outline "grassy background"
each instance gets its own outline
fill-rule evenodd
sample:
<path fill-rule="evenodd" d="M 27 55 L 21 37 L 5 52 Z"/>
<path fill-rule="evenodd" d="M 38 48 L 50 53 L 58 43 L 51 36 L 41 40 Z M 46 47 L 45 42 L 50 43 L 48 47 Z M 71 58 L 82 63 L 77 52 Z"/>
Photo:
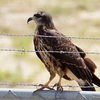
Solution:
<path fill-rule="evenodd" d="M 37 0 L 39 1 L 33 0 L 0 0 L 0 31 L 1 33 L 12 34 L 29 34 L 34 33 L 34 31 L 36 26 L 34 22 L 32 22 L 28 25 L 27 26 L 26 20 L 36 12 L 42 10 L 49 12 L 53 17 L 53 18 L 55 25 L 59 31 L 67 36 L 71 36 L 90 37 L 99 37 L 100 35 L 100 0 L 55 0 L 57 1 L 51 0 Z M 0 82 L 9 83 L 44 83 L 48 80 L 49 74 L 46 70 L 44 66 L 40 61 L 35 54 L 36 53 L 28 53 L 22 54 L 18 52 L 0 52 Z M 10 48 L 20 49 L 24 48 L 27 50 L 32 50 L 34 49 L 33 44 L 33 37 L 14 37 L 0 36 L 0 48 L 5 48 L 12 49 Z M 99 48 L 100 46 L 100 41 L 96 40 L 86 40 L 72 39 L 72 42 L 83 49 L 86 52 L 92 52 L 92 51 L 96 52 L 100 52 Z M 100 55 L 87 55 L 87 57 L 89 57 L 95 62 L 98 67 L 96 71 L 96 76 L 97 74 L 99 78 L 100 77 L 100 73 L 99 72 L 100 68 L 99 65 Z M 74 85 L 77 83 L 63 80 L 62 84 L 70 84 Z M 58 81 L 58 77 L 51 83 L 52 84 Z"/>

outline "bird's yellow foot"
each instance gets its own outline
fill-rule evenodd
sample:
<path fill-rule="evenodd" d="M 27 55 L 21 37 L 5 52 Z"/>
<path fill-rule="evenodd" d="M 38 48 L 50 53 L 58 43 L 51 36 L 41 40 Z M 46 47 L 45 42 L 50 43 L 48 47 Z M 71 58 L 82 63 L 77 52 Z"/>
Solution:
<path fill-rule="evenodd" d="M 63 86 L 62 88 L 61 84 L 57 83 L 53 86 L 54 87 L 52 88 L 57 87 L 57 90 L 59 90 L 63 91 Z"/>
<path fill-rule="evenodd" d="M 38 85 L 42 87 L 34 91 L 36 92 L 44 89 L 45 88 L 46 88 L 50 90 L 55 90 L 47 85 L 40 84 Z"/>

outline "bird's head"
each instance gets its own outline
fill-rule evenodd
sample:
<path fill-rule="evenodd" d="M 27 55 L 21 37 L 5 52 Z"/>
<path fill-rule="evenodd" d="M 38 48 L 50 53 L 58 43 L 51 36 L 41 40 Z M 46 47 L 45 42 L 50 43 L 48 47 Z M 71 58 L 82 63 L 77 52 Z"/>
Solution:
<path fill-rule="evenodd" d="M 33 20 L 34 20 L 37 25 L 37 26 L 42 25 L 47 27 L 48 28 L 52 28 L 50 29 L 55 28 L 53 23 L 52 20 L 52 16 L 46 12 L 42 11 L 38 11 L 40 12 L 35 13 L 32 17 L 28 18 L 27 23 Z"/>

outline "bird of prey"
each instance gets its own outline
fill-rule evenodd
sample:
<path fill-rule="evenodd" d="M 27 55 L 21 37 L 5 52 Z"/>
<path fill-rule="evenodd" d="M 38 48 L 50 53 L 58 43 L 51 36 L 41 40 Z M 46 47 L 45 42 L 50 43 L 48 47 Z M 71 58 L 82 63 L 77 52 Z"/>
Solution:
<path fill-rule="evenodd" d="M 46 88 L 52 89 L 47 85 L 51 82 L 57 73 L 59 75 L 59 79 L 57 83 L 53 86 L 57 86 L 57 90 L 63 90 L 62 86 L 61 85 L 61 79 L 63 78 L 67 80 L 74 80 L 79 84 L 80 88 L 84 91 L 95 91 L 95 89 L 93 85 L 93 83 L 98 86 L 100 86 L 100 79 L 94 74 L 95 70 L 97 67 L 93 61 L 91 59 L 87 58 L 85 52 L 80 48 L 72 43 L 69 38 L 64 35 L 57 30 L 53 22 L 52 17 L 50 14 L 44 11 L 40 11 L 36 13 L 32 16 L 33 17 L 28 18 L 27 23 L 31 21 L 32 20 L 34 20 L 37 26 L 35 30 L 36 37 L 35 35 L 34 40 L 34 46 L 36 51 L 42 51 L 40 52 L 36 52 L 37 55 L 44 64 L 48 71 L 49 71 L 50 75 L 49 81 L 44 85 L 41 88 L 37 89 L 37 91 Z"/>

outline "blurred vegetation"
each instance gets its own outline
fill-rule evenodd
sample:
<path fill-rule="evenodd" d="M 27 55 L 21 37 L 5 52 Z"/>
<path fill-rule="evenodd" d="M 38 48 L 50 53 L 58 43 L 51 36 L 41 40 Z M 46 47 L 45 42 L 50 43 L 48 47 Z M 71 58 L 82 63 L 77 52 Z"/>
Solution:
<path fill-rule="evenodd" d="M 100 0 L 55 0 L 57 1 L 51 0 L 37 0 L 39 1 L 33 0 L 0 0 L 0 32 L 2 32 L 8 34 L 29 34 L 34 33 L 35 28 L 36 26 L 34 22 L 31 22 L 28 26 L 26 22 L 26 20 L 36 12 L 42 10 L 49 12 L 53 17 L 54 23 L 58 30 L 67 36 L 71 36 L 90 37 L 100 37 Z M 11 63 L 8 62 L 8 66 L 4 64 L 7 55 L 6 53 L 6 56 L 2 55 L 0 59 L 0 63 L 3 65 L 0 68 L 3 70 L 0 70 L 0 78 L 1 82 L 17 83 L 26 82 L 37 82 L 37 74 L 39 78 L 39 74 L 43 74 L 45 69 L 44 66 L 34 53 L 28 53 L 22 54 L 18 52 L 12 52 L 8 52 L 8 56 L 11 53 L 10 58 L 8 61 L 14 59 L 15 59 L 13 63 L 14 63 L 15 70 L 13 71 L 8 71 L 12 69 L 12 68 L 7 68 Z M 0 44 L 0 48 L 7 48 L 11 49 L 12 48 L 21 49 L 23 48 L 27 50 L 32 50 L 34 49 L 33 44 L 33 37 L 5 37 L 0 36 Z M 99 49 L 100 44 L 99 41 L 87 40 L 80 40 L 72 39 L 72 42 L 79 46 L 85 51 L 91 51 L 100 52 Z M 86 56 L 91 57 L 99 66 L 99 61 L 100 57 L 97 55 L 88 55 Z M 96 73 L 100 76 L 99 72 L 97 70 Z M 3 38 L 7 38 L 8 42 Z M 25 71 L 23 74 L 23 69 Z M 24 74 L 27 74 L 26 77 Z M 25 67 L 24 69 L 24 65 L 26 65 Z M 99 67 L 98 70 L 100 69 Z"/>
<path fill-rule="evenodd" d="M 1 69 L 0 74 L 0 80 L 1 82 L 5 82 L 6 84 L 6 82 L 11 83 L 13 84 L 18 82 L 23 81 L 23 79 L 20 67 L 16 68 L 16 71 L 14 72 L 2 71 Z"/>

